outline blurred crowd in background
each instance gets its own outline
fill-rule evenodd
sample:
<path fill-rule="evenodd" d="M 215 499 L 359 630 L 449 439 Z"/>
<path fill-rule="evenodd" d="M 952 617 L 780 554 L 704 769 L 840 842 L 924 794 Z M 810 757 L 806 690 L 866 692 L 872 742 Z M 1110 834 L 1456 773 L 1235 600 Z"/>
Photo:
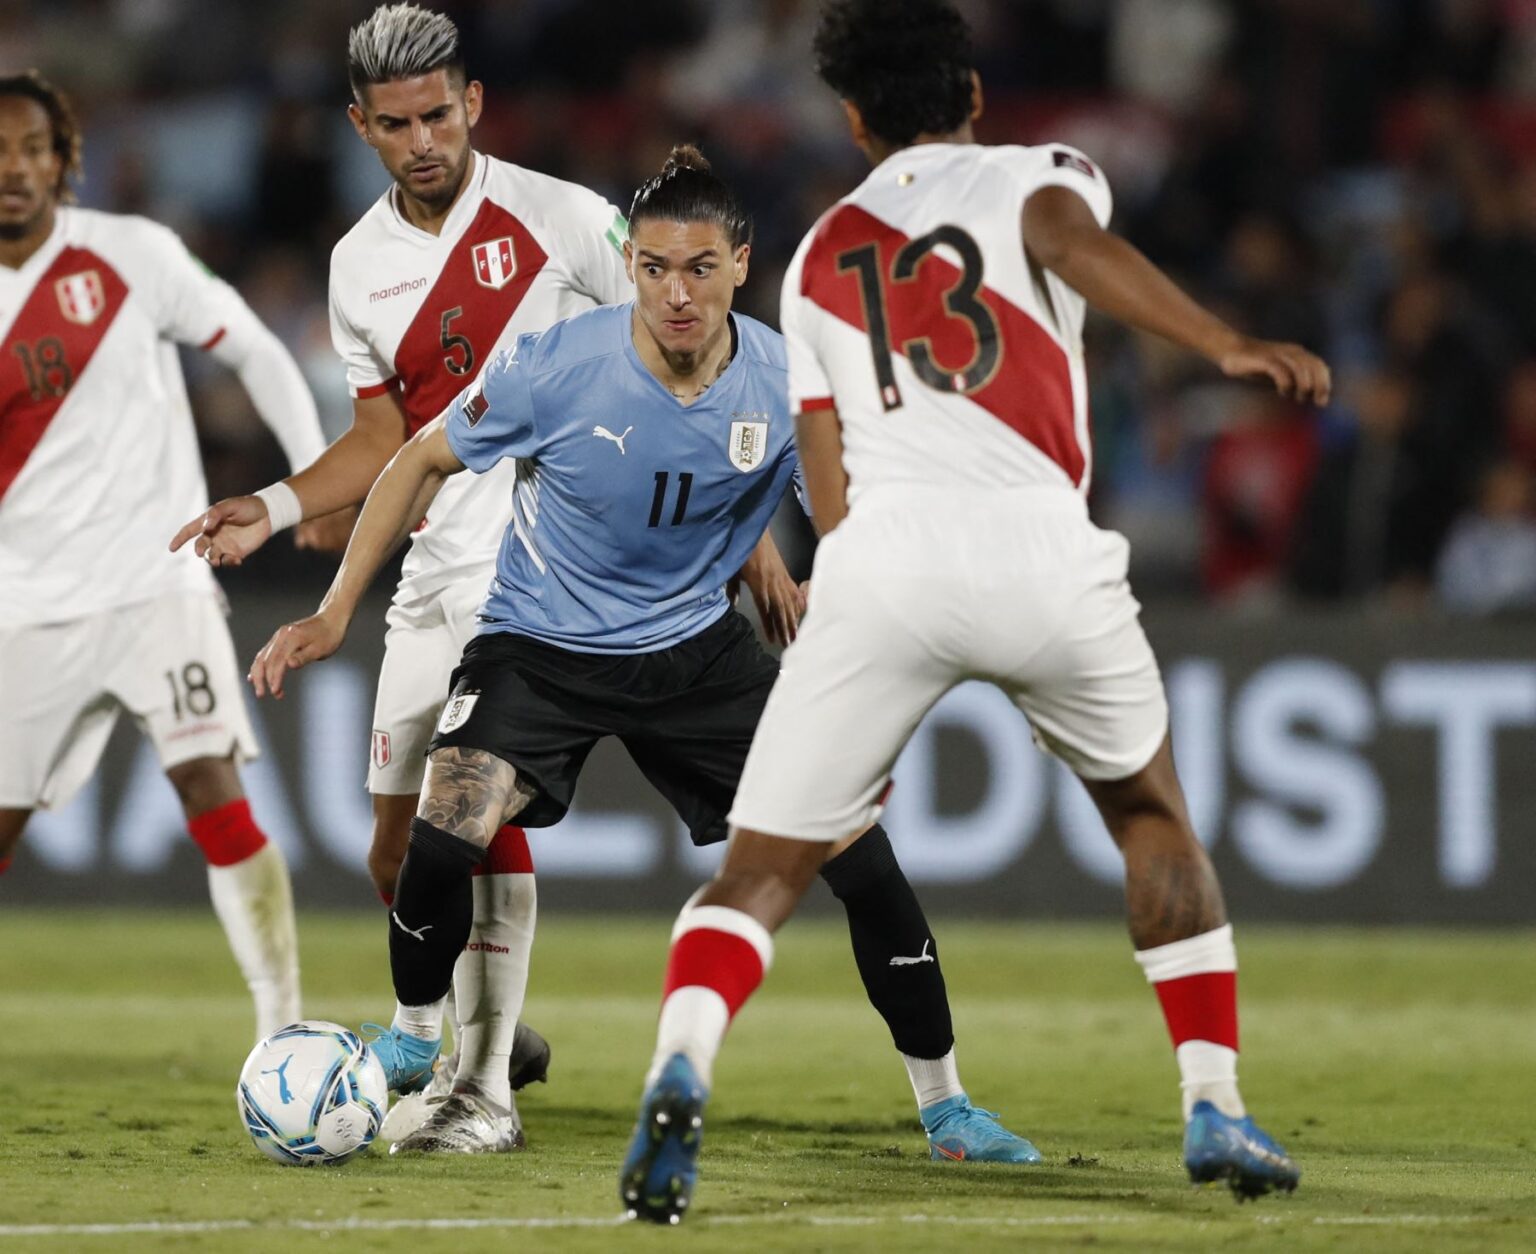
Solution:
<path fill-rule="evenodd" d="M 1091 323 L 1088 349 L 1095 447 L 1094 514 L 1133 541 L 1133 577 L 1143 597 L 1187 596 L 1256 613 L 1305 602 L 1361 604 L 1397 613 L 1536 610 L 1536 0 L 959 0 L 973 24 L 987 107 L 978 135 L 987 142 L 1076 144 L 1105 168 L 1116 194 L 1115 227 L 1244 331 L 1302 342 L 1333 364 L 1336 400 L 1319 414 L 1221 379 L 1207 364 L 1104 322 Z M 211 268 L 231 279 L 300 358 L 332 436 L 346 428 L 351 407 L 325 318 L 329 249 L 386 186 L 383 170 L 346 121 L 345 38 L 372 0 L 0 0 L 0 60 L 7 71 L 35 64 L 74 96 L 86 130 L 84 205 L 146 214 L 176 227 Z M 677 140 L 696 140 L 756 214 L 752 275 L 737 307 L 776 325 L 779 275 L 808 224 L 865 175 L 834 98 L 815 78 L 809 51 L 817 0 L 440 0 L 461 25 L 470 69 L 488 91 L 477 148 L 592 187 L 623 208 Z M 281 458 L 234 379 L 202 360 L 188 363 L 213 496 L 250 490 L 283 473 Z M 276 553 L 250 571 L 288 577 Z"/>

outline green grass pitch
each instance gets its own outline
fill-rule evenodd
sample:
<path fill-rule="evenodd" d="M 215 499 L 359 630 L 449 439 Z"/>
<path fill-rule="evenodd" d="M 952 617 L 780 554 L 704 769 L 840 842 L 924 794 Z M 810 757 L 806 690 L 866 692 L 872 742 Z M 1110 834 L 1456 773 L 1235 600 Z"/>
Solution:
<path fill-rule="evenodd" d="M 550 916 L 541 923 L 527 1016 L 555 1045 L 551 1082 L 524 1095 L 527 1153 L 491 1159 L 404 1161 L 377 1151 L 339 1169 L 282 1169 L 259 1156 L 238 1124 L 231 1090 L 250 1035 L 248 1005 L 211 913 L 51 913 L 7 907 L 0 923 L 0 1252 L 352 1249 L 372 1251 L 581 1250 L 901 1251 L 1035 1249 L 1536 1250 L 1536 935 L 1239 927 L 1246 1096 L 1258 1118 L 1297 1156 L 1305 1173 L 1297 1195 L 1238 1206 L 1222 1188 L 1192 1189 L 1179 1162 L 1176 1073 L 1156 1006 L 1114 925 L 937 924 L 954 1004 L 962 1072 L 974 1099 L 1038 1142 L 1047 1163 L 1030 1169 L 928 1162 L 901 1065 L 861 992 L 840 924 L 815 919 L 790 923 L 765 990 L 741 1014 L 719 1064 L 694 1212 L 679 1229 L 617 1228 L 616 1174 L 650 1050 L 667 927 L 664 920 Z M 391 1012 L 382 917 L 308 915 L 301 920 L 308 1013 L 353 1024 Z"/>

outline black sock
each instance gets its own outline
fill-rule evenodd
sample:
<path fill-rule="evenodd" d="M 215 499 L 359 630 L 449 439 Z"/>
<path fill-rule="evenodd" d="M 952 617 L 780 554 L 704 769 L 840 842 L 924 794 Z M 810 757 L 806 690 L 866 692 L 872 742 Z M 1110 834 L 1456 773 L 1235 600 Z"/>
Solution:
<path fill-rule="evenodd" d="M 877 824 L 846 850 L 822 866 L 821 875 L 845 909 L 855 957 L 869 1000 L 888 1025 L 898 1051 L 922 1059 L 941 1059 L 954 1046 L 951 1015 L 936 946 L 921 906 L 897 861 L 885 830 Z"/>
<path fill-rule="evenodd" d="M 454 966 L 470 935 L 473 913 L 472 871 L 484 858 L 484 850 L 475 844 L 448 833 L 418 817 L 411 820 L 408 849 L 399 874 L 394 902 L 390 913 L 389 952 L 396 997 L 405 1006 L 429 1005 L 445 996 L 451 985 Z"/>

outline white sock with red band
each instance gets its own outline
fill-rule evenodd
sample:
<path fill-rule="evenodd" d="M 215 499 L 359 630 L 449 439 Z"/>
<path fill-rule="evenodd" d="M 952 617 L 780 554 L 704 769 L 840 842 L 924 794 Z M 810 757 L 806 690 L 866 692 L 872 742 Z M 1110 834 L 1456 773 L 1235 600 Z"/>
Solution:
<path fill-rule="evenodd" d="M 713 1063 L 731 1019 L 761 983 L 772 962 L 773 938 L 761 924 L 744 912 L 722 906 L 696 906 L 690 902 L 682 911 L 674 927 L 659 1022 L 656 1050 L 646 1084 L 652 1084 L 672 1055 L 682 1052 L 689 1058 L 706 1089 L 711 1084 Z"/>
<path fill-rule="evenodd" d="M 1158 995 L 1180 1067 L 1184 1115 L 1187 1120 L 1194 1103 L 1205 1099 L 1229 1117 L 1240 1118 L 1246 1113 L 1237 1085 L 1238 1028 L 1236 1002 L 1236 956 L 1231 925 L 1161 946 L 1136 952 L 1135 956 Z"/>
<path fill-rule="evenodd" d="M 257 1039 L 302 1018 L 297 938 L 288 868 L 279 849 L 270 843 L 254 821 L 248 801 L 241 798 L 188 819 L 189 832 L 205 856 L 211 902 L 255 1003 Z"/>
<path fill-rule="evenodd" d="M 458 1017 L 459 1062 L 454 1088 L 466 1087 L 504 1106 L 511 1106 L 509 1059 L 525 996 L 536 917 L 536 897 L 533 865 L 524 829 L 509 825 L 499 828 L 473 878 L 474 912 L 469 940 L 455 967 L 454 986 Z"/>

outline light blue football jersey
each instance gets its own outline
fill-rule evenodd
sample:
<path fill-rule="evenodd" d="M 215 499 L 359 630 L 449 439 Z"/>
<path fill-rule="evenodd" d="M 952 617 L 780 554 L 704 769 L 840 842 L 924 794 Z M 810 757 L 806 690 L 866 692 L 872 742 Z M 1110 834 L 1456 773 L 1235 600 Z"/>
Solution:
<path fill-rule="evenodd" d="M 723 375 L 691 405 L 683 406 L 643 364 L 632 340 L 630 303 L 593 309 L 516 339 L 446 411 L 446 434 L 454 454 L 472 471 L 484 473 L 503 458 L 519 459 L 511 519 L 500 547 L 495 575 L 480 613 L 480 632 L 513 632 L 578 652 L 639 653 L 667 648 L 700 633 L 729 609 L 724 586 L 750 556 L 797 471 L 783 337 L 752 318 L 733 314 L 737 352 Z"/>

